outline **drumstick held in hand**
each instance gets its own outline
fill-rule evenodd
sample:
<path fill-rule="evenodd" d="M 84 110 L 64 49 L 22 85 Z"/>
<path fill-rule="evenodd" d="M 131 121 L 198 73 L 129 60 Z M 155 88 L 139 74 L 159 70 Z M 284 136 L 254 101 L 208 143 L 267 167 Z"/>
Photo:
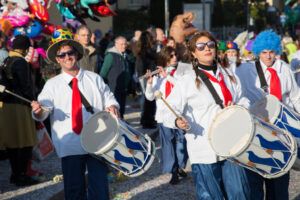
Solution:
<path fill-rule="evenodd" d="M 4 93 L 5 92 L 18 98 L 26 102 L 30 103 L 33 102 L 21 96 L 10 91 L 4 88 L 6 87 L 2 85 L 0 85 L 0 93 Z M 48 110 L 50 109 L 43 106 L 41 106 L 42 109 L 46 111 L 50 111 Z"/>
<path fill-rule="evenodd" d="M 171 110 L 178 120 L 181 120 L 181 118 L 171 107 L 165 100 L 162 96 L 162 93 L 158 90 L 156 90 L 154 94 L 155 95 L 157 99 L 161 99 L 170 110 Z M 188 128 L 185 130 L 190 130 L 190 126 L 188 124 Z"/>

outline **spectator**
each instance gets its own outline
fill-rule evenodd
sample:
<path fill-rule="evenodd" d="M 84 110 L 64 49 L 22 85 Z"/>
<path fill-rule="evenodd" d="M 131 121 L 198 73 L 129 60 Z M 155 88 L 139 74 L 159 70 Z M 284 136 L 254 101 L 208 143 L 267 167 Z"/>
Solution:
<path fill-rule="evenodd" d="M 173 37 L 168 37 L 167 41 L 166 46 L 168 46 L 172 47 L 176 49 L 176 45 L 175 41 Z"/>
<path fill-rule="evenodd" d="M 155 29 L 156 31 L 156 49 L 157 53 L 159 53 L 164 45 L 164 40 L 165 42 L 166 37 L 162 29 L 161 28 L 157 28 Z"/>
<path fill-rule="evenodd" d="M 135 57 L 137 57 L 137 45 L 140 37 L 142 33 L 140 30 L 136 30 L 134 34 L 134 36 L 131 40 L 129 46 L 129 48 L 132 52 Z"/>
<path fill-rule="evenodd" d="M 103 78 L 108 84 L 120 106 L 120 113 L 122 119 L 125 112 L 126 96 L 128 87 L 130 80 L 130 72 L 128 60 L 126 52 L 127 43 L 126 38 L 120 36 L 115 39 L 115 46 L 107 50 L 104 60 L 103 66 L 101 70 L 100 74 Z"/>
<path fill-rule="evenodd" d="M 110 31 L 106 33 L 103 39 L 99 42 L 100 50 L 101 53 L 100 54 L 102 58 L 104 58 L 106 49 L 113 39 L 113 37 L 114 37 L 112 32 Z"/>
<path fill-rule="evenodd" d="M 87 26 L 83 25 L 79 27 L 78 26 L 76 37 L 77 41 L 84 47 L 84 52 L 83 57 L 79 60 L 79 64 L 83 69 L 98 73 L 99 73 L 101 67 L 99 62 L 98 61 L 100 58 L 101 60 L 100 55 L 97 54 L 96 48 L 94 48 L 91 44 L 91 32 L 89 28 Z"/>
<path fill-rule="evenodd" d="M 13 96 L 7 96 L 9 95 L 3 97 L 3 104 L 0 108 L 0 138 L 7 150 L 12 171 L 10 182 L 20 186 L 30 185 L 38 183 L 26 174 L 28 163 L 31 158 L 32 152 L 32 147 L 37 144 L 37 138 L 34 119 L 32 119 L 29 105 L 23 101 Z M 31 74 L 31 70 L 24 57 L 30 46 L 30 42 L 28 37 L 21 35 L 17 35 L 13 41 L 12 49 L 9 53 L 8 67 L 9 69 L 5 75 L 7 79 L 7 89 L 17 94 L 30 100 L 34 99 L 32 79 Z"/>
<path fill-rule="evenodd" d="M 138 56 L 136 62 L 136 68 L 138 77 L 139 77 L 145 74 L 147 69 L 148 70 L 153 71 L 156 69 L 156 65 L 157 55 L 155 47 L 155 39 L 153 36 L 153 31 L 152 33 L 148 31 L 144 31 L 141 35 L 140 39 L 138 43 Z M 150 101 L 149 101 L 142 96 L 142 100 L 144 100 L 143 109 L 141 120 L 141 125 L 142 123 L 143 128 L 149 128 L 151 129 L 156 128 L 156 122 L 154 117 L 156 108 L 155 101 L 156 100 Z M 145 92 L 145 80 L 140 80 L 140 82 L 143 92 Z"/>
<path fill-rule="evenodd" d="M 1 65 L 3 61 L 4 61 L 7 56 L 8 58 L 7 42 L 7 37 L 1 30 L 0 32 L 0 65 Z"/>

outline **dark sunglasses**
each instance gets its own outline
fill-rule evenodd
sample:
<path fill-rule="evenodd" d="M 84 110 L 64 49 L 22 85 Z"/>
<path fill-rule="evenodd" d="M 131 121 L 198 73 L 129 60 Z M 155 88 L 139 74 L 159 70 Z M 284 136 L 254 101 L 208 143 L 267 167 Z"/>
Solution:
<path fill-rule="evenodd" d="M 215 48 L 215 42 L 214 41 L 210 41 L 206 43 L 200 43 L 196 44 L 196 48 L 200 51 L 203 51 L 205 49 L 205 45 L 206 46 L 211 49 Z"/>
<path fill-rule="evenodd" d="M 175 54 L 171 54 L 170 57 L 171 59 L 176 56 L 178 55 Z"/>
<path fill-rule="evenodd" d="M 76 51 L 75 50 L 71 50 L 69 51 L 57 54 L 56 57 L 61 58 L 61 59 L 65 58 L 66 55 L 70 56 L 74 56 Z"/>

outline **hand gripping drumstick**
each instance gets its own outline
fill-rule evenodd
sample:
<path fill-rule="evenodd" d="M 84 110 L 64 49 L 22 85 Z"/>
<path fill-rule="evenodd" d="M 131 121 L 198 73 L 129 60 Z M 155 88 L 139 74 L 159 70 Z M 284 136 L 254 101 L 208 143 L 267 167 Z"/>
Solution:
<path fill-rule="evenodd" d="M 181 120 L 181 118 L 170 106 L 165 100 L 162 96 L 162 93 L 158 90 L 156 90 L 154 94 L 156 97 L 156 98 L 161 99 L 170 110 L 171 110 L 178 120 Z M 190 126 L 188 124 L 188 128 L 185 130 L 190 130 Z"/>
<path fill-rule="evenodd" d="M 20 99 L 29 103 L 33 102 L 21 96 L 19 96 L 19 95 L 12 92 L 4 88 L 6 87 L 2 85 L 0 85 L 0 93 L 1 93 L 5 92 L 14 96 Z M 46 111 L 50 111 L 48 110 L 50 109 L 43 106 L 41 106 L 42 109 Z"/>

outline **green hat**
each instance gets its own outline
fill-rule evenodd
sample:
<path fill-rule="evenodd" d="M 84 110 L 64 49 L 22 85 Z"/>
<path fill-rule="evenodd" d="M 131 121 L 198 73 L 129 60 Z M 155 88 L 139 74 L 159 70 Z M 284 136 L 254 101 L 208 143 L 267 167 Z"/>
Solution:
<path fill-rule="evenodd" d="M 218 50 L 222 50 L 225 51 L 229 49 L 226 47 L 227 43 L 226 41 L 220 40 L 219 39 L 217 46 L 218 44 Z"/>

